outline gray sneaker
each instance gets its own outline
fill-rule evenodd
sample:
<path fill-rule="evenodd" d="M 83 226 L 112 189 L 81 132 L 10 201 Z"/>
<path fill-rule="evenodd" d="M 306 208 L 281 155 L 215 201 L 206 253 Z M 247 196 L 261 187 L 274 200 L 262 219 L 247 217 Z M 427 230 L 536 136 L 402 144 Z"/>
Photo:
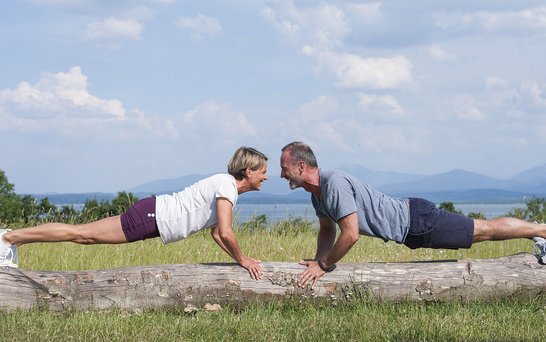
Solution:
<path fill-rule="evenodd" d="M 535 241 L 533 248 L 533 252 L 534 254 L 537 258 L 539 263 L 543 265 L 546 265 L 546 239 L 541 237 L 535 237 L 534 236 L 533 241 Z"/>
<path fill-rule="evenodd" d="M 0 267 L 4 266 L 18 268 L 18 255 L 16 246 L 8 243 L 3 239 L 3 235 L 7 232 L 12 230 L 6 229 L 0 229 Z"/>

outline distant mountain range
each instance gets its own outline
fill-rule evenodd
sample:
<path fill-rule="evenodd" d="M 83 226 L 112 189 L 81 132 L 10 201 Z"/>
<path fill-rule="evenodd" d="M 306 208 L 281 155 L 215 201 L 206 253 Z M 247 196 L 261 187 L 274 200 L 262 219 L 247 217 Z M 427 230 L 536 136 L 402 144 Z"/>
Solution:
<path fill-rule="evenodd" d="M 398 197 L 423 197 L 435 202 L 448 201 L 456 203 L 519 203 L 533 197 L 546 197 L 546 164 L 523 171 L 506 180 L 497 179 L 476 173 L 458 169 L 432 175 L 422 175 L 391 172 L 375 171 L 359 165 L 340 165 L 338 169 L 347 172 L 387 194 Z M 290 191 L 286 179 L 281 179 L 279 175 L 271 175 L 263 185 L 261 191 L 248 193 L 239 198 L 239 203 L 293 203 L 308 202 L 310 195 L 302 190 Z M 177 178 L 156 180 L 133 187 L 126 190 L 141 198 L 153 194 L 174 193 L 209 175 L 205 174 L 191 174 Z M 45 194 L 35 195 L 36 199 L 47 196 L 52 203 L 84 203 L 87 198 L 103 199 L 107 200 L 112 198 L 117 194 L 88 193 L 90 194 Z"/>
<path fill-rule="evenodd" d="M 339 168 L 348 172 L 362 180 L 367 180 L 379 190 L 392 196 L 401 197 L 422 197 L 437 202 L 441 201 L 485 203 L 506 203 L 521 202 L 533 197 L 546 197 L 546 164 L 519 173 L 509 179 L 503 180 L 497 179 L 476 173 L 458 169 L 429 176 L 388 172 L 378 172 L 354 165 L 349 167 L 343 166 Z"/>

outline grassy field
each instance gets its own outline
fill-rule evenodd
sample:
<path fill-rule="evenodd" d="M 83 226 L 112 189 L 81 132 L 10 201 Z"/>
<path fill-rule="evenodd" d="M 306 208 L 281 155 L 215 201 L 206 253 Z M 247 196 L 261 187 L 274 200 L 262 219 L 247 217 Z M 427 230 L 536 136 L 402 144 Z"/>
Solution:
<path fill-rule="evenodd" d="M 150 311 L 134 314 L 119 312 L 100 313 L 96 312 L 80 313 L 69 313 L 58 316 L 38 311 L 1 314 L 2 326 L 0 337 L 2 341 L 161 341 L 544 341 L 546 308 L 542 299 L 523 301 L 487 302 L 462 304 L 456 303 L 444 303 L 428 304 L 356 302 L 335 307 L 293 302 L 283 303 L 255 303 L 242 310 L 226 308 L 217 313 L 201 312 L 191 316 L 179 311 Z"/>
<path fill-rule="evenodd" d="M 38 310 L 1 313 L 2 325 L 0 340 L 113 341 L 140 341 L 145 340 L 168 341 L 194 340 L 201 341 L 360 341 L 364 340 L 399 341 L 540 341 L 546 336 L 546 294 L 533 299 L 523 300 L 515 299 L 491 302 L 418 304 L 377 302 L 363 299 L 334 306 L 292 300 L 284 303 L 256 302 L 242 308 L 226 307 L 217 313 L 201 311 L 193 315 L 185 314 L 182 309 L 138 312 L 73 312 L 57 315 Z M 124 245 L 104 246 L 81 246 L 69 243 L 27 245 L 19 248 L 21 268 L 47 270 L 74 270 L 112 268 L 129 266 L 178 263 L 222 262 L 231 261 L 214 243 L 208 232 L 200 232 L 187 239 L 170 245 L 163 245 L 158 239 Z M 477 244 L 469 250 L 452 251 L 442 250 L 412 250 L 393 243 L 384 243 L 378 239 L 362 237 L 343 262 L 372 261 L 398 261 L 487 258 L 531 251 L 532 242 L 525 240 Z M 296 225 L 286 222 L 273 229 L 239 230 L 236 235 L 245 254 L 266 261 L 281 261 L 296 262 L 301 259 L 313 257 L 316 243 L 316 231 L 308 225 Z"/>

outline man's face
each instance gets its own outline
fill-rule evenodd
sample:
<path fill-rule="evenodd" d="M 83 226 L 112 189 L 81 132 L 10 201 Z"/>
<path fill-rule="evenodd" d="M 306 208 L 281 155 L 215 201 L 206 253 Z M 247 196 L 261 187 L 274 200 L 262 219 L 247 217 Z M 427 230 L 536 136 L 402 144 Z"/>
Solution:
<path fill-rule="evenodd" d="M 302 169 L 300 169 L 298 162 L 293 162 L 290 155 L 290 151 L 284 151 L 281 155 L 280 161 L 281 171 L 281 178 L 286 178 L 289 182 L 289 187 L 293 190 L 303 185 L 303 180 L 301 176 L 302 174 Z"/>

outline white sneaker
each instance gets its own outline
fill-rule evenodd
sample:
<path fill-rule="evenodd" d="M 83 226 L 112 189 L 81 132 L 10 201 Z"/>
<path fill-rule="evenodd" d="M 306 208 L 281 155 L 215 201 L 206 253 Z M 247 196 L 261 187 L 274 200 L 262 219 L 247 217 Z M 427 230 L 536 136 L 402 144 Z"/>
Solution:
<path fill-rule="evenodd" d="M 534 237 L 533 240 L 535 243 L 533 246 L 533 252 L 534 254 L 537 258 L 539 263 L 543 265 L 546 265 L 546 239 L 541 237 Z"/>
<path fill-rule="evenodd" d="M 4 241 L 3 236 L 6 232 L 11 231 L 10 229 L 0 229 L 0 267 L 4 266 L 18 268 L 18 254 L 16 246 L 8 243 L 9 242 Z"/>

